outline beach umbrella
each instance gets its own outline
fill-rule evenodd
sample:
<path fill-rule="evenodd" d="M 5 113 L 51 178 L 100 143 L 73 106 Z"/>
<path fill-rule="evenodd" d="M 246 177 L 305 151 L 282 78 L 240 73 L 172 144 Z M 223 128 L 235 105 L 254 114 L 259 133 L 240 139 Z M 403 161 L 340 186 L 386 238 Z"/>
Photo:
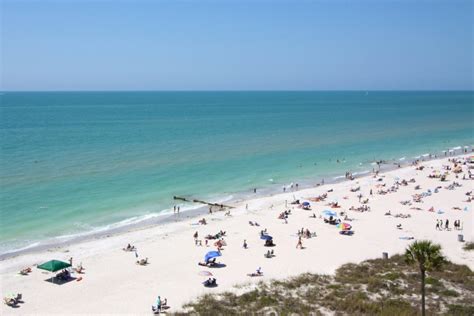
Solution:
<path fill-rule="evenodd" d="M 337 216 L 337 213 L 335 211 L 329 210 L 324 210 L 322 213 L 323 216 L 328 217 L 332 216 L 335 217 Z"/>
<path fill-rule="evenodd" d="M 310 206 L 310 203 L 306 201 L 301 204 L 304 206 Z"/>
<path fill-rule="evenodd" d="M 207 262 L 211 259 L 221 256 L 221 253 L 218 251 L 211 251 L 207 253 L 204 258 L 205 262 Z"/>
<path fill-rule="evenodd" d="M 262 235 L 259 237 L 263 240 L 271 240 L 274 238 L 272 236 L 268 235 Z"/>
<path fill-rule="evenodd" d="M 211 272 L 207 271 L 201 271 L 200 270 L 199 275 L 204 276 L 213 276 L 213 274 Z"/>
<path fill-rule="evenodd" d="M 346 223 L 341 223 L 337 225 L 338 229 L 339 227 L 340 229 L 346 231 L 344 230 L 349 230 L 353 227 L 350 224 Z"/>

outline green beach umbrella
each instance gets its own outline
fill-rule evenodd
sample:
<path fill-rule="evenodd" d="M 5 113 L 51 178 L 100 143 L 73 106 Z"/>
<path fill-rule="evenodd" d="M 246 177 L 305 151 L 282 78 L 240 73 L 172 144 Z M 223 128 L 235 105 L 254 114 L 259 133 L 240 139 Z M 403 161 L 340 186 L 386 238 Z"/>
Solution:
<path fill-rule="evenodd" d="M 52 272 L 55 272 L 66 268 L 71 267 L 71 264 L 62 261 L 56 260 L 53 260 L 49 261 L 37 266 L 37 268 L 45 270 Z"/>

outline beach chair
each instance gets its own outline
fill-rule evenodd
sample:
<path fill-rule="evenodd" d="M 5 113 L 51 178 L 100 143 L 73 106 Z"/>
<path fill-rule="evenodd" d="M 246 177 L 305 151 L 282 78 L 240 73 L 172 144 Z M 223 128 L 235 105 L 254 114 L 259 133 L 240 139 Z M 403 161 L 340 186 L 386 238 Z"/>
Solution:
<path fill-rule="evenodd" d="M 203 285 L 206 287 L 217 287 L 217 282 L 215 278 L 211 278 L 213 279 L 209 279 L 203 282 Z"/>
<path fill-rule="evenodd" d="M 138 264 L 144 266 L 148 264 L 148 258 L 144 259 L 142 259 L 136 262 Z"/>

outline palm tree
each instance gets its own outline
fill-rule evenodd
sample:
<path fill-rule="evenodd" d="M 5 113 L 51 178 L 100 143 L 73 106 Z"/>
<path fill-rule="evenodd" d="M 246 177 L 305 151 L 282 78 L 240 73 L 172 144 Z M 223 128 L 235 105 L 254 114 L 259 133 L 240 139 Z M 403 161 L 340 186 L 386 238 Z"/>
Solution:
<path fill-rule="evenodd" d="M 441 246 L 437 244 L 433 244 L 431 241 L 425 240 L 420 241 L 416 241 L 407 248 L 405 252 L 405 261 L 409 264 L 418 264 L 420 270 L 421 276 L 421 284 L 422 306 L 422 316 L 425 316 L 425 278 L 426 272 L 435 269 L 439 269 L 446 261 L 444 257 L 441 252 Z"/>

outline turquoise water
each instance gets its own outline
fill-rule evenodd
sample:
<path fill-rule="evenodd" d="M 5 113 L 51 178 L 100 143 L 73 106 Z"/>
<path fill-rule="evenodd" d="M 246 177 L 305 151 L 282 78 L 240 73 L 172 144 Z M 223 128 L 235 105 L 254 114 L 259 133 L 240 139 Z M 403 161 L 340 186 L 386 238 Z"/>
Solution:
<path fill-rule="evenodd" d="M 1 190 L 0 195 L 0 253 L 60 236 L 70 236 L 109 227 L 113 224 L 139 220 L 167 210 L 174 205 L 173 194 L 220 200 L 256 188 L 280 188 L 284 184 L 297 180 L 315 181 L 325 177 L 342 174 L 346 171 L 360 172 L 371 170 L 373 159 L 399 159 L 473 143 L 473 92 L 75 92 L 37 92 L 23 93 L 4 92 L 0 97 Z"/>

